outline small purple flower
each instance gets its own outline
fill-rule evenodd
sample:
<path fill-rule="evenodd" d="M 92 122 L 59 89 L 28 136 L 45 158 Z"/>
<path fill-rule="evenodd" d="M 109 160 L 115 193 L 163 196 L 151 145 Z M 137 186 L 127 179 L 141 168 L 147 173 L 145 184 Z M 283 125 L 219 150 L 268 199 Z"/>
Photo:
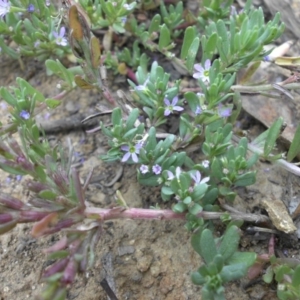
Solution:
<path fill-rule="evenodd" d="M 262 60 L 266 62 L 271 62 L 272 60 L 270 56 L 271 55 L 268 55 L 264 56 Z"/>
<path fill-rule="evenodd" d="M 140 143 L 137 144 L 133 146 L 123 145 L 121 146 L 121 150 L 125 151 L 126 152 L 123 157 L 121 161 L 124 162 L 129 161 L 127 160 L 131 157 L 133 161 L 133 162 L 137 163 L 138 162 L 138 158 L 137 153 L 138 155 L 141 148 L 142 148 L 142 144 L 138 144 Z"/>
<path fill-rule="evenodd" d="M 135 89 L 135 90 L 139 91 L 143 91 L 147 90 L 147 85 L 149 81 L 149 77 L 147 77 L 147 78 L 144 83 L 144 84 L 136 86 Z"/>
<path fill-rule="evenodd" d="M 162 169 L 160 165 L 157 164 L 153 166 L 152 169 L 153 173 L 157 175 L 159 175 L 161 173 Z"/>
<path fill-rule="evenodd" d="M 130 10 L 132 10 L 135 6 L 135 2 L 134 2 L 130 4 L 125 3 L 123 6 L 123 8 L 124 8 L 129 11 Z"/>
<path fill-rule="evenodd" d="M 210 178 L 208 177 L 206 177 L 201 180 L 201 173 L 198 171 L 194 172 L 196 173 L 190 175 L 193 180 L 194 180 L 195 184 L 202 184 L 208 182 Z"/>
<path fill-rule="evenodd" d="M 17 181 L 21 181 L 22 177 L 22 175 L 16 175 L 16 179 Z"/>
<path fill-rule="evenodd" d="M 0 17 L 4 18 L 3 17 L 10 11 L 10 6 L 11 6 L 9 2 L 7 1 L 9 0 L 0 0 Z"/>
<path fill-rule="evenodd" d="M 196 79 L 200 79 L 204 82 L 210 83 L 209 75 L 209 71 L 211 67 L 211 62 L 208 58 L 205 62 L 204 67 L 204 69 L 201 64 L 195 64 L 194 67 L 195 71 L 198 71 L 192 75 Z"/>
<path fill-rule="evenodd" d="M 30 113 L 24 110 L 22 110 L 19 115 L 20 117 L 26 120 L 28 120 L 30 117 Z"/>
<path fill-rule="evenodd" d="M 224 105 L 219 105 L 218 108 L 218 113 L 220 117 L 225 118 L 230 116 L 232 112 L 232 108 L 223 106 Z"/>
<path fill-rule="evenodd" d="M 140 168 L 140 172 L 143 174 L 145 174 L 149 172 L 149 167 L 146 165 L 141 165 Z"/>
<path fill-rule="evenodd" d="M 35 6 L 33 4 L 29 4 L 27 8 L 27 10 L 29 13 L 33 13 L 35 10 Z"/>
<path fill-rule="evenodd" d="M 202 165 L 204 168 L 208 168 L 210 163 L 208 160 L 204 160 L 202 163 Z"/>
<path fill-rule="evenodd" d="M 202 110 L 200 106 L 197 106 L 195 112 L 196 115 L 200 115 L 202 112 Z"/>
<path fill-rule="evenodd" d="M 166 98 L 165 97 L 164 102 L 166 106 L 164 114 L 164 116 L 168 116 L 174 111 L 180 111 L 184 110 L 184 108 L 180 106 L 176 106 L 176 105 L 178 101 L 178 96 L 175 96 L 172 101 L 172 103 Z"/>
<path fill-rule="evenodd" d="M 59 33 L 53 31 L 52 34 L 54 36 L 56 44 L 62 46 L 66 46 L 68 43 L 67 39 L 64 37 L 65 33 L 65 27 L 61 27 L 60 31 L 59 32 Z"/>

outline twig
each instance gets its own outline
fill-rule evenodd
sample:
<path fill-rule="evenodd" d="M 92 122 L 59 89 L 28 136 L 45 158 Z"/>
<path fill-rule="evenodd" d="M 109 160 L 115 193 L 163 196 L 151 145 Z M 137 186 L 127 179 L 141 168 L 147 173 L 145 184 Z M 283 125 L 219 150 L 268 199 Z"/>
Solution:
<path fill-rule="evenodd" d="M 186 213 L 176 213 L 171 210 L 163 210 L 132 208 L 127 209 L 123 207 L 118 207 L 110 209 L 105 209 L 94 207 L 86 207 L 85 212 L 86 215 L 98 215 L 101 220 L 105 221 L 115 219 L 130 219 L 159 220 L 186 220 Z M 239 213 L 229 213 L 230 217 L 234 220 L 243 220 L 248 222 L 261 223 L 270 223 L 270 219 L 264 215 L 242 213 L 238 212 Z M 223 216 L 225 212 L 209 212 L 203 211 L 197 215 L 197 217 L 211 220 L 215 219 L 219 219 Z"/>
<path fill-rule="evenodd" d="M 118 299 L 115 294 L 110 287 L 106 279 L 104 278 L 100 283 L 100 284 L 109 297 L 110 299 L 111 300 L 118 300 Z"/>

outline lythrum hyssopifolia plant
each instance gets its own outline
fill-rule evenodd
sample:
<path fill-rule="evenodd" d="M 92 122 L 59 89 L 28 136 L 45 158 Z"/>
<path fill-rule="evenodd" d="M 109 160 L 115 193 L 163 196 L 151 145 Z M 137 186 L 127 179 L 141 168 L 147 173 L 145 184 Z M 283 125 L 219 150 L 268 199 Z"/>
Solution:
<path fill-rule="evenodd" d="M 252 8 L 250 0 L 239 13 L 230 1 L 203 1 L 197 13 L 189 11 L 181 1 L 168 5 L 162 1 L 88 0 L 54 2 L 41 0 L 0 0 L 0 38 L 1 56 L 19 60 L 21 67 L 25 56 L 34 57 L 45 62 L 48 74 L 60 77 L 61 93 L 48 98 L 22 78 L 17 78 L 14 86 L 0 88 L 0 95 L 9 106 L 10 120 L 0 127 L 0 168 L 9 174 L 29 175 L 24 187 L 31 193 L 28 201 L 0 193 L 0 233 L 8 232 L 20 223 L 33 222 L 32 233 L 34 237 L 63 232 L 61 240 L 46 250 L 50 259 L 57 261 L 43 271 L 42 278 L 47 284 L 41 299 L 65 299 L 68 285 L 73 283 L 75 275 L 92 267 L 95 257 L 94 248 L 101 238 L 104 221 L 119 218 L 142 219 L 186 219 L 186 227 L 191 233 L 192 246 L 203 260 L 203 264 L 191 275 L 193 283 L 202 285 L 202 299 L 225 299 L 224 283 L 243 277 L 256 260 L 256 253 L 238 251 L 242 221 L 266 221 L 264 216 L 241 215 L 229 209 L 234 203 L 238 187 L 248 186 L 255 182 L 255 164 L 259 157 L 272 161 L 277 161 L 293 172 L 299 174 L 298 168 L 272 153 L 282 125 L 281 118 L 252 144 L 245 137 L 239 138 L 233 132 L 241 107 L 240 91 L 247 87 L 236 85 L 236 72 L 252 64 L 256 66 L 271 53 L 263 48 L 278 38 L 285 29 L 278 14 L 266 24 L 261 8 Z M 135 165 L 139 184 L 159 187 L 162 199 L 171 209 L 162 210 L 157 207 L 147 209 L 129 208 L 121 192 L 116 193 L 116 208 L 91 207 L 86 205 L 85 194 L 92 172 L 82 186 L 77 170 L 72 165 L 72 148 L 68 153 L 61 146 L 51 147 L 46 136 L 35 120 L 35 115 L 46 109 L 55 109 L 71 89 L 96 89 L 106 102 L 107 113 L 111 113 L 111 124 L 102 123 L 90 133 L 100 131 L 107 137 L 110 149 L 101 159 L 107 162 Z M 119 91 L 117 98 L 112 94 L 107 84 L 106 71 L 127 76 L 130 97 Z M 160 65 L 160 61 L 167 59 L 178 73 L 197 83 L 197 88 L 186 88 Z M 293 283 L 285 287 L 292 290 L 299 279 L 299 267 L 294 271 L 288 270 Z M 289 162 L 298 154 L 298 133 L 288 154 Z M 218 236 L 215 232 L 213 219 L 218 219 L 223 225 L 224 233 Z M 66 57 L 77 65 L 70 67 L 59 60 Z M 153 16 L 149 21 L 136 16 L 143 12 Z M 169 121 L 178 125 L 176 131 L 169 132 Z M 260 93 L 260 85 L 250 86 L 256 93 Z M 126 36 L 126 46 L 120 40 Z M 14 136 L 16 132 L 19 136 L 20 144 Z"/>

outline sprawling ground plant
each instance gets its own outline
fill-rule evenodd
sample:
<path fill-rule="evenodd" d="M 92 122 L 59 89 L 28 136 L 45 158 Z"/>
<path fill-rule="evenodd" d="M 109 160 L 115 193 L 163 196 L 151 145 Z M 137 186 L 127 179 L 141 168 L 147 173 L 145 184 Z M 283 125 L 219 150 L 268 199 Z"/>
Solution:
<path fill-rule="evenodd" d="M 237 11 L 230 0 L 203 0 L 198 12 L 190 12 L 180 0 L 167 5 L 164 1 L 93 0 L 66 1 L 22 0 L 0 0 L 0 39 L 1 55 L 18 59 L 21 65 L 25 56 L 37 58 L 46 64 L 48 74 L 54 74 L 61 78 L 61 93 L 51 98 L 46 98 L 23 78 L 17 78 L 15 86 L 1 87 L 0 96 L 10 107 L 11 121 L 0 126 L 0 168 L 10 174 L 30 176 L 24 187 L 31 193 L 28 202 L 0 193 L 0 233 L 8 232 L 20 223 L 33 222 L 32 233 L 35 237 L 63 232 L 63 238 L 47 250 L 49 257 L 57 261 L 43 271 L 42 278 L 47 283 L 41 299 L 65 299 L 68 286 L 74 281 L 76 274 L 92 267 L 95 257 L 95 247 L 101 237 L 104 221 L 118 218 L 143 219 L 186 219 L 186 227 L 191 233 L 191 244 L 204 261 L 199 269 L 191 274 L 192 282 L 202 286 L 202 299 L 224 299 L 224 283 L 244 277 L 257 258 L 255 253 L 238 251 L 242 221 L 265 221 L 265 216 L 252 218 L 251 214 L 242 216 L 227 209 L 234 204 L 237 188 L 255 183 L 255 164 L 259 157 L 281 164 L 298 175 L 299 169 L 272 152 L 284 121 L 280 118 L 263 134 L 250 144 L 246 137 L 237 137 L 233 132 L 241 107 L 240 93 L 250 87 L 235 85 L 238 71 L 251 65 L 249 76 L 262 60 L 273 60 L 275 55 L 263 48 L 278 38 L 285 29 L 278 14 L 266 24 L 262 8 L 254 9 L 249 0 L 242 11 Z M 61 146 L 51 147 L 42 129 L 37 126 L 35 115 L 46 109 L 55 109 L 68 92 L 78 87 L 84 89 L 96 89 L 106 101 L 107 113 L 111 113 L 111 125 L 101 124 L 90 132 L 101 131 L 108 139 L 110 149 L 101 159 L 135 166 L 140 184 L 160 187 L 162 200 L 170 204 L 170 210 L 130 208 L 121 193 L 117 191 L 115 208 L 86 207 L 85 192 L 92 174 L 81 185 L 76 168 L 71 166 L 72 148 L 68 154 Z M 285 282 L 281 271 L 279 296 L 283 299 L 298 299 L 299 268 L 288 267 L 291 282 Z M 106 71 L 127 76 L 131 98 L 119 91 L 118 98 L 112 94 L 107 84 Z M 162 58 L 167 59 L 178 73 L 196 82 L 197 88 L 184 88 L 179 80 L 173 80 L 160 64 Z M 220 219 L 226 229 L 221 236 L 215 236 L 213 219 Z M 298 137 L 296 136 L 288 156 L 289 162 L 298 154 Z M 59 60 L 66 57 L 77 63 L 77 67 L 68 67 Z M 151 16 L 150 20 L 139 20 L 136 13 L 146 11 Z M 269 273 L 278 274 L 278 260 L 273 259 Z M 170 119 L 178 125 L 175 133 L 168 132 Z M 260 92 L 260 85 L 252 86 L 253 91 Z M 21 143 L 16 142 L 15 133 L 19 136 Z M 155 53 L 152 58 L 145 53 Z"/>

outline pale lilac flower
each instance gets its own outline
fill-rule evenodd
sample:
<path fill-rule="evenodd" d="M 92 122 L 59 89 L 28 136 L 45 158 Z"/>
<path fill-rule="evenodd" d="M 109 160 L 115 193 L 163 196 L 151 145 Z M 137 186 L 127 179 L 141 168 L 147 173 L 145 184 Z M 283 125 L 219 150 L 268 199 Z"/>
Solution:
<path fill-rule="evenodd" d="M 161 173 L 162 169 L 160 165 L 157 164 L 153 166 L 152 169 L 153 173 L 157 175 L 159 175 Z"/>
<path fill-rule="evenodd" d="M 52 33 L 55 39 L 56 44 L 62 46 L 66 46 L 68 43 L 67 39 L 64 37 L 65 33 L 65 27 L 61 27 L 60 31 L 59 32 L 59 33 L 53 31 Z"/>
<path fill-rule="evenodd" d="M 16 175 L 16 179 L 17 181 L 21 181 L 22 177 L 22 175 Z"/>
<path fill-rule="evenodd" d="M 208 168 L 210 163 L 208 160 L 204 160 L 202 163 L 202 165 L 204 168 Z"/>
<path fill-rule="evenodd" d="M 4 18 L 3 17 L 10 11 L 10 6 L 11 6 L 9 2 L 7 1 L 9 0 L 0 0 L 0 17 Z"/>
<path fill-rule="evenodd" d="M 133 162 L 137 163 L 138 161 L 138 156 L 139 152 L 142 147 L 142 145 L 141 144 L 137 144 L 133 146 L 123 145 L 121 146 L 121 150 L 125 151 L 126 152 L 121 161 L 124 162 L 129 161 L 127 160 L 131 157 L 133 161 Z"/>
<path fill-rule="evenodd" d="M 24 110 L 22 110 L 19 115 L 20 117 L 26 120 L 28 120 L 30 117 L 30 113 Z"/>
<path fill-rule="evenodd" d="M 130 3 L 132 4 L 127 4 L 127 3 L 123 5 L 124 8 L 129 11 L 130 10 L 132 10 L 135 6 L 135 2 Z"/>
<path fill-rule="evenodd" d="M 200 106 L 197 106 L 195 112 L 196 115 L 200 115 L 202 112 L 202 110 Z"/>
<path fill-rule="evenodd" d="M 136 86 L 135 89 L 136 90 L 141 91 L 145 91 L 147 89 L 147 85 L 149 81 L 149 77 L 147 77 L 147 78 L 144 83 L 144 84 Z"/>
<path fill-rule="evenodd" d="M 201 64 L 195 64 L 194 67 L 195 71 L 198 71 L 192 75 L 196 79 L 200 79 L 204 82 L 210 83 L 209 75 L 209 71 L 211 67 L 211 61 L 208 59 L 207 59 L 204 64 L 204 69 Z"/>
<path fill-rule="evenodd" d="M 143 174 L 145 174 L 149 172 L 149 167 L 146 165 L 141 165 L 140 168 L 140 172 Z"/>
<path fill-rule="evenodd" d="M 272 60 L 270 55 L 265 55 L 267 56 L 264 56 L 262 60 L 266 62 L 271 62 Z"/>
<path fill-rule="evenodd" d="M 171 171 L 167 171 L 168 176 L 168 180 L 172 180 L 176 177 L 178 179 L 179 179 L 181 172 L 181 168 L 179 167 L 177 167 L 175 171 L 175 176 Z"/>
<path fill-rule="evenodd" d="M 218 113 L 220 117 L 225 118 L 230 116 L 232 112 L 232 108 L 223 106 L 224 105 L 219 105 L 218 108 Z"/>
<path fill-rule="evenodd" d="M 184 108 L 180 106 L 176 106 L 176 105 L 178 101 L 178 96 L 175 96 L 172 101 L 172 103 L 166 98 L 165 97 L 164 102 L 166 106 L 164 114 L 164 116 L 168 116 L 174 111 L 180 111 L 184 110 Z"/>
<path fill-rule="evenodd" d="M 35 10 L 35 6 L 33 4 L 29 4 L 27 8 L 27 10 L 29 13 L 33 13 Z"/>
<path fill-rule="evenodd" d="M 195 184 L 202 184 L 208 182 L 210 178 L 208 177 L 206 177 L 201 180 L 201 173 L 198 171 L 194 172 L 196 173 L 190 175 L 193 180 L 194 180 Z"/>

